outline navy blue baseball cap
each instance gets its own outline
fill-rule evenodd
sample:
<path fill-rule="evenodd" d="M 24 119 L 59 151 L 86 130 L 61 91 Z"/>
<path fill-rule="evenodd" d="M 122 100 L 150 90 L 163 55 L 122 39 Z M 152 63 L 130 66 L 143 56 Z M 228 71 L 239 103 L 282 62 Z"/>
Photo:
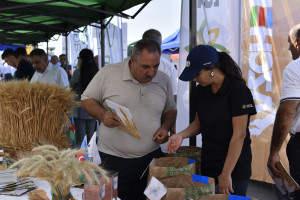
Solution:
<path fill-rule="evenodd" d="M 187 57 L 186 66 L 179 77 L 180 80 L 185 81 L 190 81 L 194 79 L 199 73 L 202 69 L 206 68 L 211 65 L 216 64 L 219 60 L 218 54 L 216 49 L 214 47 L 207 45 L 198 45 L 191 50 Z"/>

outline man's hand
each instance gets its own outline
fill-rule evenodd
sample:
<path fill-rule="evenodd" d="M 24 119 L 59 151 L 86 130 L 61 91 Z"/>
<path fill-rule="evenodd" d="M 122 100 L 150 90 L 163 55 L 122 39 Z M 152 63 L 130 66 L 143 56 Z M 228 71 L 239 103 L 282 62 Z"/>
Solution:
<path fill-rule="evenodd" d="M 152 140 L 155 141 L 156 141 L 160 144 L 164 144 L 163 143 L 167 142 L 168 138 L 168 131 L 166 129 L 160 128 L 158 129 L 157 130 L 153 136 Z"/>
<path fill-rule="evenodd" d="M 118 126 L 122 126 L 121 119 L 116 115 L 109 111 L 108 111 L 104 113 L 104 122 L 103 120 L 104 125 L 110 128 L 113 128 Z"/>
<path fill-rule="evenodd" d="M 232 180 L 231 175 L 220 174 L 218 177 L 219 185 L 218 183 L 219 187 L 219 191 L 221 194 L 225 194 L 230 195 L 228 194 L 234 193 L 234 191 L 232 187 Z"/>
<path fill-rule="evenodd" d="M 168 153 L 171 153 L 177 150 L 180 146 L 183 140 L 183 139 L 182 135 L 177 134 L 173 134 L 175 135 L 172 135 L 169 139 L 167 146 Z"/>
<path fill-rule="evenodd" d="M 282 174 L 280 170 L 276 167 L 276 163 L 279 162 L 280 162 L 280 157 L 278 152 L 274 152 L 272 153 L 271 151 L 268 161 L 268 166 L 274 175 L 278 177 L 282 177 Z"/>

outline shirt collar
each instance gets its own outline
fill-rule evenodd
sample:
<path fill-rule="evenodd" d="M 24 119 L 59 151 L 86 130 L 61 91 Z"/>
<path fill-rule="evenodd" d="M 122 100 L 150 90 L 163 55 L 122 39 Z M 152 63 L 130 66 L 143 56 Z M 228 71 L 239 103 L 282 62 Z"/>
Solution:
<path fill-rule="evenodd" d="M 217 93 L 218 94 L 222 94 L 226 93 L 227 89 L 229 88 L 231 77 L 227 76 L 225 76 L 224 80 L 221 87 Z"/>
<path fill-rule="evenodd" d="M 40 73 L 42 74 L 46 72 L 51 70 L 53 68 L 53 64 L 52 66 L 51 62 L 49 62 L 44 72 Z"/>
<path fill-rule="evenodd" d="M 135 83 L 141 83 L 135 79 L 130 70 L 129 65 L 129 63 L 132 61 L 127 61 L 129 62 L 125 62 L 125 67 L 124 67 L 122 79 L 123 81 L 130 80 Z M 156 75 L 149 83 L 154 82 L 157 82 L 155 83 L 159 82 L 158 75 L 157 73 Z M 148 84 L 148 83 L 144 83 L 144 84 Z"/>

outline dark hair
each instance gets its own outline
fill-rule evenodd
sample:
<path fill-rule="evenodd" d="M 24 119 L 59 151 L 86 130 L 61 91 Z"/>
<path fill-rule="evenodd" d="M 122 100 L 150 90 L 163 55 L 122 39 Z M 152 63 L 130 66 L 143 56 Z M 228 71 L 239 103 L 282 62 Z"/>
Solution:
<path fill-rule="evenodd" d="M 160 46 L 162 42 L 162 36 L 160 32 L 158 30 L 154 29 L 150 29 L 146 31 L 145 31 L 142 37 L 144 39 L 152 39 L 156 41 L 156 43 L 157 41 Z"/>
<path fill-rule="evenodd" d="M 155 40 L 151 39 L 141 39 L 135 44 L 132 50 L 132 55 L 135 61 L 137 61 L 139 56 L 140 56 L 143 50 L 143 49 L 147 49 L 150 53 L 158 52 L 160 56 L 161 54 L 161 50 L 160 46 Z"/>
<path fill-rule="evenodd" d="M 58 60 L 58 57 L 56 55 L 52 55 L 51 58 L 52 59 L 53 58 L 57 60 Z"/>
<path fill-rule="evenodd" d="M 15 54 L 17 58 L 21 55 L 23 56 L 27 56 L 27 53 L 25 48 L 21 47 L 20 47 L 15 50 Z"/>
<path fill-rule="evenodd" d="M 1 57 L 3 58 L 1 59 L 4 59 L 9 56 L 11 55 L 16 57 L 14 50 L 10 48 L 8 48 L 3 51 L 5 52 L 3 52 Z"/>
<path fill-rule="evenodd" d="M 225 75 L 235 78 L 242 81 L 242 82 L 246 83 L 242 76 L 242 73 L 240 68 L 237 64 L 231 57 L 230 55 L 229 55 L 225 52 L 218 52 L 219 61 L 215 64 L 215 67 L 220 69 Z"/>
<path fill-rule="evenodd" d="M 32 52 L 31 50 L 30 57 L 36 56 L 43 57 L 49 58 L 48 57 L 46 53 L 43 49 L 34 49 Z"/>
<path fill-rule="evenodd" d="M 59 58 L 63 57 L 61 56 L 66 56 L 66 54 L 62 54 L 58 56 L 60 57 Z"/>
<path fill-rule="evenodd" d="M 99 70 L 94 60 L 94 56 L 92 51 L 89 49 L 82 49 L 79 54 L 79 58 L 80 58 L 82 62 L 80 68 L 80 88 L 82 94 L 90 82 Z"/>

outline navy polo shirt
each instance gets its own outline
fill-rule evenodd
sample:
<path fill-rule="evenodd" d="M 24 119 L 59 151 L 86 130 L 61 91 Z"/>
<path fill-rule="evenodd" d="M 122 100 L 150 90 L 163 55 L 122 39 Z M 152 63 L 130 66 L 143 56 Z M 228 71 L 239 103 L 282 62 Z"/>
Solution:
<path fill-rule="evenodd" d="M 22 60 L 19 64 L 15 73 L 15 78 L 20 79 L 28 79 L 30 81 L 32 77 L 35 72 L 35 70 L 32 65 L 31 63 L 26 60 Z"/>
<path fill-rule="evenodd" d="M 251 167 L 252 155 L 250 146 L 251 142 L 249 130 L 249 122 L 250 116 L 256 114 L 256 110 L 252 95 L 248 87 L 240 80 L 226 76 L 221 87 L 217 93 L 213 94 L 210 86 L 203 87 L 199 84 L 196 89 L 193 101 L 195 104 L 196 109 L 200 122 L 200 130 L 202 134 L 202 144 L 201 167 L 201 174 L 207 176 L 212 177 L 216 179 L 221 174 L 225 161 L 229 147 L 229 144 L 233 134 L 232 117 L 248 114 L 248 120 L 246 134 L 241 154 L 232 173 L 232 180 L 245 180 L 250 178 L 251 174 Z"/>

